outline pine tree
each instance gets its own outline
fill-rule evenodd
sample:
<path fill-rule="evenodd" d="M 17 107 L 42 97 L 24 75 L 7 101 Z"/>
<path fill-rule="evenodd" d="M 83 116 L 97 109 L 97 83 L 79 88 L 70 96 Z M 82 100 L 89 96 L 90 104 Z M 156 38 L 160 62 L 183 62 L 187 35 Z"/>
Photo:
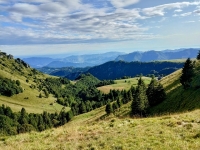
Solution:
<path fill-rule="evenodd" d="M 41 131 L 45 130 L 45 125 L 44 124 L 42 115 L 39 115 L 38 120 L 38 130 Z"/>
<path fill-rule="evenodd" d="M 133 95 L 131 90 L 129 90 L 128 93 L 128 101 L 132 101 L 133 99 Z"/>
<path fill-rule="evenodd" d="M 113 112 L 112 108 L 112 104 L 111 106 L 110 101 L 106 106 L 105 110 L 107 114 L 108 115 L 109 115 Z"/>
<path fill-rule="evenodd" d="M 71 110 L 67 112 L 66 116 L 68 123 L 73 117 L 73 112 Z"/>
<path fill-rule="evenodd" d="M 112 105 L 112 109 L 114 113 L 119 107 L 117 103 L 118 102 L 114 102 Z"/>
<path fill-rule="evenodd" d="M 200 49 L 197 56 L 197 60 L 200 60 Z"/>
<path fill-rule="evenodd" d="M 144 82 L 140 76 L 140 80 L 139 78 L 138 83 L 135 94 L 134 99 L 132 102 L 131 107 L 131 111 L 132 115 L 136 115 L 143 116 L 145 115 L 149 104 L 148 105 L 148 101 L 146 93 L 146 88 Z"/>
<path fill-rule="evenodd" d="M 39 97 L 40 98 L 42 98 L 42 94 L 40 92 Z"/>
<path fill-rule="evenodd" d="M 183 86 L 185 90 L 186 89 L 190 87 L 191 85 L 192 77 L 194 76 L 194 72 L 193 67 L 194 67 L 191 60 L 190 59 L 189 57 L 186 61 L 182 70 L 182 74 L 180 78 L 180 82 Z"/>
<path fill-rule="evenodd" d="M 122 102 L 118 96 L 117 101 L 117 103 L 120 109 L 121 105 L 122 107 Z"/>
<path fill-rule="evenodd" d="M 22 108 L 21 111 L 20 116 L 18 120 L 18 122 L 22 125 L 23 124 L 27 124 L 28 122 L 28 118 L 25 108 Z"/>
<path fill-rule="evenodd" d="M 162 85 L 153 77 L 152 78 L 152 79 L 150 83 L 146 92 L 148 98 L 149 104 L 150 106 L 154 106 L 160 103 L 165 99 L 166 95 L 165 91 Z"/>

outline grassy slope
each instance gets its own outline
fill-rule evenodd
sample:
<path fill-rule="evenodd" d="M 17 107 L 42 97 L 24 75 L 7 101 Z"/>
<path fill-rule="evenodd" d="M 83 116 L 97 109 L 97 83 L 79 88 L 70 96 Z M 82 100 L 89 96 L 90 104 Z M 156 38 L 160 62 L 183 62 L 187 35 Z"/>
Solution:
<path fill-rule="evenodd" d="M 69 149 L 71 150 L 82 149 L 136 149 L 140 150 L 147 149 L 160 149 L 164 150 L 173 149 L 181 149 L 185 150 L 190 149 L 200 149 L 200 110 L 198 110 L 188 113 L 171 115 L 167 115 L 159 117 L 142 119 L 135 119 L 126 117 L 124 118 L 117 118 L 113 115 L 102 119 L 105 114 L 104 111 L 104 107 L 93 111 L 76 117 L 69 123 L 63 126 L 56 129 L 52 129 L 39 133 L 32 132 L 11 137 L 4 137 L 0 138 L 0 149 L 60 149 Z M 126 104 L 121 110 L 122 111 L 117 113 L 119 114 L 128 108 L 130 104 Z"/>
<path fill-rule="evenodd" d="M 115 114 L 119 117 L 112 116 L 105 117 L 104 107 L 100 108 L 88 113 L 77 116 L 69 123 L 56 129 L 52 129 L 39 133 L 33 132 L 10 137 L 0 137 L 0 149 L 70 149 L 74 150 L 79 149 L 136 149 L 140 150 L 147 149 L 160 149 L 165 150 L 173 149 L 175 150 L 180 149 L 184 150 L 191 149 L 200 149 L 200 110 L 198 109 L 180 114 L 166 115 L 141 119 L 128 118 L 127 113 L 130 109 L 130 103 L 123 106 L 120 111 Z M 161 80 L 169 95 L 166 101 L 157 107 L 157 110 L 166 108 L 174 112 L 174 110 L 181 111 L 181 108 L 191 107 L 192 108 L 198 106 L 199 100 L 198 102 L 199 89 L 195 89 L 184 91 L 183 90 L 178 81 L 180 75 L 180 70 Z M 198 67 L 196 74 L 196 76 L 193 82 L 193 86 L 199 85 L 199 80 Z M 191 95 L 189 97 L 185 94 Z M 186 109 L 182 110 L 186 112 Z M 180 98 L 181 95 L 183 99 Z"/>
<path fill-rule="evenodd" d="M 184 112 L 194 110 L 200 108 L 200 88 L 195 88 L 198 86 L 200 86 L 200 61 L 197 61 L 195 65 L 195 76 L 193 79 L 192 84 L 192 88 L 188 89 L 189 90 L 184 90 L 179 81 L 181 74 L 181 70 L 179 70 L 168 76 L 162 79 L 161 82 L 165 88 L 165 89 L 167 93 L 167 98 L 164 102 L 157 106 L 152 109 L 152 113 L 165 113 Z"/>
<path fill-rule="evenodd" d="M 0 104 L 4 104 L 10 107 L 14 111 L 20 111 L 23 106 L 25 108 L 27 112 L 40 113 L 42 113 L 44 110 L 50 112 L 60 111 L 62 108 L 62 106 L 58 104 L 50 105 L 51 102 L 52 104 L 55 100 L 55 98 L 51 95 L 50 94 L 49 98 L 40 98 L 38 97 L 40 92 L 36 89 L 31 89 L 30 86 L 31 84 L 35 85 L 37 84 L 33 82 L 33 76 L 31 76 L 27 75 L 31 73 L 31 68 L 22 68 L 22 71 L 20 72 L 16 70 L 15 71 L 14 64 L 17 66 L 19 65 L 15 63 L 14 60 L 10 60 L 4 59 L 3 63 L 4 62 L 7 66 L 6 67 L 1 64 L 0 65 L 1 70 L 0 73 L 0 77 L 7 78 L 13 80 L 19 80 L 21 83 L 21 87 L 26 90 L 24 90 L 23 93 L 17 95 L 11 96 L 13 97 L 0 96 Z M 41 73 L 35 76 L 39 79 L 43 79 L 50 76 L 48 76 Z M 27 84 L 26 79 L 30 80 L 29 81 Z M 25 99 L 25 97 L 28 97 L 28 99 Z"/>
<path fill-rule="evenodd" d="M 133 86 L 131 85 L 136 86 L 138 81 L 138 77 L 134 78 L 124 79 L 119 80 L 115 80 L 116 84 L 109 85 L 100 87 L 98 87 L 99 90 L 105 93 L 110 93 L 108 92 L 112 89 L 120 90 L 125 89 L 127 90 L 131 88 L 129 87 Z M 146 77 L 142 77 L 143 80 L 144 78 L 145 83 L 148 84 L 150 83 L 151 79 L 152 78 Z"/>

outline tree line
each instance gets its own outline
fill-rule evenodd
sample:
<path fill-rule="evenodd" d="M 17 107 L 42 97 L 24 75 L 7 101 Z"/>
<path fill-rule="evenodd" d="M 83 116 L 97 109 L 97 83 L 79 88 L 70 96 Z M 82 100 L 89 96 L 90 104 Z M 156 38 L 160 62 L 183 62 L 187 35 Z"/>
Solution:
<path fill-rule="evenodd" d="M 13 112 L 10 107 L 3 105 L 1 106 L 0 107 L 0 121 L 1 119 L 0 126 L 0 135 L 14 135 L 22 133 L 24 133 L 32 131 L 41 131 L 52 128 L 53 127 L 57 127 L 63 125 L 68 122 L 72 119 L 73 115 L 72 111 L 70 111 L 66 112 L 65 109 L 61 110 L 59 114 L 57 113 L 47 113 L 45 110 L 42 114 L 28 113 L 26 112 L 25 108 L 22 108 L 20 112 Z"/>

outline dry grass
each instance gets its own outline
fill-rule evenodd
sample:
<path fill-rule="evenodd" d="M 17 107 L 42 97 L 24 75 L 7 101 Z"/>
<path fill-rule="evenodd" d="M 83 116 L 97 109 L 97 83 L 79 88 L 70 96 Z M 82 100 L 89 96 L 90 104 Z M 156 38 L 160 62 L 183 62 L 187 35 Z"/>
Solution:
<path fill-rule="evenodd" d="M 81 149 L 103 149 L 107 150 L 112 149 L 136 149 L 140 150 L 147 149 L 160 149 L 164 150 L 173 149 L 175 150 L 180 149 L 186 150 L 193 149 L 200 149 L 200 110 L 195 111 L 182 114 L 168 115 L 160 117 L 141 119 L 135 119 L 127 117 L 120 119 L 112 115 L 103 119 L 99 119 L 104 115 L 104 108 L 101 108 L 86 114 L 83 114 L 73 119 L 74 120 L 62 127 L 55 129 L 48 130 L 40 133 L 33 132 L 19 135 L 11 137 L 5 137 L 1 139 L 0 145 L 0 149 L 8 149 L 12 150 L 21 149 L 66 149 L 74 150 Z"/>

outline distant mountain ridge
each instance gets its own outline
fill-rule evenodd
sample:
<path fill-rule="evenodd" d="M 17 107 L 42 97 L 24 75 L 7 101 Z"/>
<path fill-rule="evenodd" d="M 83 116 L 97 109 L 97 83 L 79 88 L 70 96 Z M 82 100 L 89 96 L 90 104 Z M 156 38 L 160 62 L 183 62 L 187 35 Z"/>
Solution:
<path fill-rule="evenodd" d="M 167 75 L 183 67 L 184 62 L 169 62 L 165 61 L 161 62 L 133 62 L 115 61 L 111 61 L 101 65 L 90 68 L 86 73 L 89 73 L 101 80 L 108 80 L 120 78 L 125 76 L 134 77 L 137 75 L 138 75 L 142 74 L 146 76 L 147 75 L 153 74 L 157 76 L 162 75 Z"/>
<path fill-rule="evenodd" d="M 133 62 L 115 61 L 110 61 L 100 65 L 89 68 L 81 68 L 85 70 L 77 70 L 77 72 L 75 67 L 72 71 L 70 68 L 64 68 L 61 70 L 59 69 L 50 74 L 52 75 L 61 76 L 63 77 L 66 74 L 65 78 L 72 80 L 74 80 L 81 74 L 89 73 L 101 80 L 113 80 L 126 77 L 133 77 L 138 76 L 142 74 L 146 76 L 150 76 L 154 74 L 155 76 L 160 77 L 168 75 L 173 72 L 183 67 L 184 62 L 173 62 L 165 61 L 145 62 Z"/>
<path fill-rule="evenodd" d="M 24 58 L 22 59 L 32 67 L 34 68 L 38 68 L 43 67 L 47 65 L 53 61 L 55 61 L 55 59 L 47 57 L 31 57 L 27 58 Z"/>
<path fill-rule="evenodd" d="M 47 57 L 37 57 L 23 58 L 23 60 L 29 64 L 30 64 L 31 67 L 37 68 L 46 67 L 54 68 L 71 67 L 85 67 L 99 65 L 109 61 L 115 60 L 119 55 L 123 54 L 125 53 L 119 52 L 109 52 L 100 54 L 80 55 L 74 55 L 63 58 L 59 58 L 55 59 Z"/>
<path fill-rule="evenodd" d="M 171 50 L 156 51 L 152 50 L 144 52 L 140 52 L 138 51 L 127 54 L 126 54 L 122 52 L 110 52 L 99 54 L 76 55 L 74 55 L 68 56 L 64 58 L 58 58 L 56 59 L 48 57 L 37 57 L 23 58 L 24 61 L 34 68 L 38 68 L 47 67 L 52 68 L 73 67 L 90 67 L 98 65 L 105 63 L 109 61 L 118 61 L 120 60 L 129 62 L 134 61 L 138 61 L 147 62 L 164 60 L 181 59 L 190 57 L 191 58 L 195 58 L 200 48 L 183 48 L 179 49 Z"/>
<path fill-rule="evenodd" d="M 118 61 L 120 60 L 128 62 L 135 61 L 149 62 L 154 61 L 166 60 L 179 59 L 184 59 L 189 57 L 191 58 L 195 58 L 197 55 L 200 48 L 190 48 L 188 49 L 173 50 L 169 51 L 170 50 L 162 51 L 154 51 L 154 50 L 143 52 L 135 52 L 118 56 L 115 60 Z"/>

